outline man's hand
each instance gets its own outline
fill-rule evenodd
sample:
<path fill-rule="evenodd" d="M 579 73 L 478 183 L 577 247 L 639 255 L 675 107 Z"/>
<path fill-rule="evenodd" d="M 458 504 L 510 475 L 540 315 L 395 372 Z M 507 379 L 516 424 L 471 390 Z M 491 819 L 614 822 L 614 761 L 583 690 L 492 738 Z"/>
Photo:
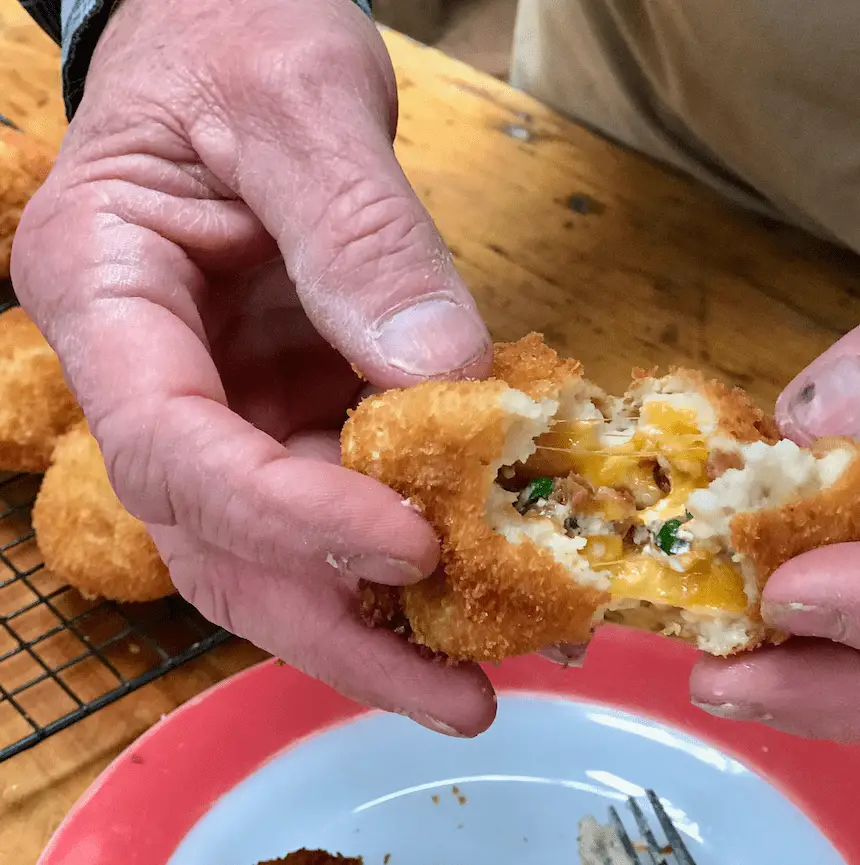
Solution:
<path fill-rule="evenodd" d="M 443 243 L 398 166 L 391 145 L 396 119 L 396 88 L 386 51 L 374 27 L 349 0 L 123 0 L 94 56 L 84 98 L 52 175 L 25 212 L 13 253 L 13 275 L 21 300 L 56 349 L 104 454 L 114 487 L 127 509 L 147 523 L 181 593 L 209 618 L 361 701 L 401 713 L 440 731 L 472 736 L 488 726 L 496 709 L 491 687 L 477 666 L 452 669 L 426 661 L 395 634 L 366 629 L 357 619 L 354 586 L 361 576 L 392 585 L 420 580 L 438 565 L 438 545 L 431 528 L 390 489 L 340 467 L 337 430 L 362 386 L 350 363 L 378 387 L 411 385 L 429 377 L 485 376 L 492 360 L 489 337 Z"/>
<path fill-rule="evenodd" d="M 762 612 L 768 624 L 804 639 L 728 662 L 706 659 L 697 666 L 691 682 L 693 700 L 707 710 L 724 717 L 765 722 L 785 731 L 812 738 L 826 738 L 841 742 L 860 742 L 860 542 L 819 549 L 787 563 L 770 578 L 764 593 Z M 845 337 L 793 381 L 777 403 L 777 417 L 784 434 L 803 445 L 820 436 L 847 436 L 860 439 L 860 328 Z"/>

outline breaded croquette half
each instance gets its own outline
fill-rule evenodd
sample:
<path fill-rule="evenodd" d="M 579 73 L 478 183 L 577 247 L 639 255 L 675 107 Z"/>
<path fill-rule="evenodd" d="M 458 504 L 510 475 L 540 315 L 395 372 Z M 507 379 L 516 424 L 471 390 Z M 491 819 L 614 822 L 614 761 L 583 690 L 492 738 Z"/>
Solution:
<path fill-rule="evenodd" d="M 792 557 L 822 545 L 860 539 L 860 446 L 852 440 L 821 441 L 808 451 L 780 438 L 775 424 L 742 393 L 680 368 L 662 377 L 639 370 L 624 397 L 611 397 L 583 377 L 578 363 L 561 359 L 535 334 L 516 343 L 497 346 L 494 376 L 486 381 L 432 382 L 367 398 L 352 414 L 342 435 L 343 464 L 391 486 L 424 514 L 442 539 L 441 568 L 432 578 L 401 590 L 365 585 L 362 604 L 368 622 L 402 631 L 415 642 L 454 661 L 496 661 L 566 643 L 585 643 L 600 623 L 611 622 L 680 638 L 714 655 L 729 655 L 784 638 L 766 628 L 760 616 L 761 591 L 774 570 Z"/>

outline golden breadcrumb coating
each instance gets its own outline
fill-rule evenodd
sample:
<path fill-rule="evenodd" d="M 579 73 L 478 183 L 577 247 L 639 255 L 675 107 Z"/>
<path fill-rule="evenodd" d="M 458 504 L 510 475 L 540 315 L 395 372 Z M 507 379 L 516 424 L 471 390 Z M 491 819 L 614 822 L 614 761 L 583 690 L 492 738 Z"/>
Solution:
<path fill-rule="evenodd" d="M 677 367 L 669 369 L 668 377 L 682 382 L 687 390 L 701 394 L 710 403 L 716 414 L 716 427 L 720 434 L 742 443 L 762 441 L 772 444 L 781 438 L 774 418 L 756 405 L 745 391 L 738 387 L 731 388 L 716 380 L 706 378 L 701 372 Z M 633 383 L 629 393 L 635 393 L 658 381 L 658 370 L 634 369 Z"/>
<path fill-rule="evenodd" d="M 433 382 L 368 398 L 352 413 L 342 436 L 343 465 L 380 480 L 410 500 L 426 517 L 440 535 L 442 552 L 440 571 L 423 583 L 401 589 L 364 585 L 361 611 L 370 624 L 391 628 L 452 661 L 494 661 L 539 650 L 558 643 L 587 642 L 596 610 L 610 601 L 609 593 L 576 580 L 552 553 L 532 542 L 512 543 L 488 524 L 488 501 L 516 416 L 505 396 L 520 391 L 537 400 L 558 398 L 560 390 L 583 380 L 579 364 L 561 359 L 533 334 L 518 343 L 497 346 L 493 378 L 482 382 Z M 776 568 L 798 554 L 829 543 L 860 540 L 860 460 L 856 456 L 834 486 L 781 507 L 736 513 L 729 524 L 734 549 L 751 564 L 760 589 Z M 638 370 L 626 399 L 634 399 L 664 385 L 675 392 L 700 394 L 714 410 L 714 436 L 743 444 L 763 442 L 771 446 L 780 440 L 776 424 L 739 389 L 731 389 L 692 370 L 676 369 L 663 379 Z M 724 653 L 753 648 L 763 641 L 780 642 L 785 636 L 762 628 L 758 599 L 753 600 L 745 616 L 750 629 Z M 840 441 L 819 443 L 815 456 L 840 447 L 860 454 L 860 443 Z M 581 391 L 595 397 L 597 388 Z"/>
<path fill-rule="evenodd" d="M 125 510 L 112 489 L 99 447 L 85 422 L 81 422 L 59 440 L 35 503 L 32 518 L 38 545 L 48 569 L 89 597 L 101 597 L 124 602 L 140 602 L 158 599 L 174 592 L 170 577 L 144 525 Z"/>
<path fill-rule="evenodd" d="M 65 382 L 59 360 L 36 326 L 22 309 L 14 308 L 0 314 L 0 471 L 42 472 L 47 469 L 57 438 L 84 417 Z"/>
<path fill-rule="evenodd" d="M 536 400 L 547 398 L 554 399 L 562 387 L 582 378 L 582 365 L 573 359 L 563 359 L 545 343 L 540 334 L 532 333 L 515 343 L 499 343 L 495 346 L 492 378 L 502 382 Z"/>
<path fill-rule="evenodd" d="M 24 207 L 49 174 L 54 160 L 54 152 L 40 142 L 30 138 L 23 133 L 5 126 L 0 126 L 0 279 L 8 279 L 13 237 L 18 226 Z"/>
<path fill-rule="evenodd" d="M 844 472 L 833 485 L 812 496 L 804 497 L 780 507 L 735 514 L 730 523 L 733 548 L 754 563 L 759 586 L 762 590 L 769 578 L 779 567 L 799 555 L 824 546 L 860 540 L 860 443 L 850 439 L 820 439 L 811 449 L 817 458 L 835 450 L 851 450 L 855 455 Z"/>
<path fill-rule="evenodd" d="M 456 382 L 432 382 L 366 399 L 343 429 L 343 461 L 346 466 L 375 478 L 410 499 L 441 535 L 442 567 L 436 576 L 401 591 L 399 611 L 389 605 L 389 617 L 381 609 L 375 612 L 378 624 L 392 624 L 400 611 L 406 615 L 414 640 L 449 657 L 493 661 L 558 642 L 580 642 L 588 639 L 594 607 L 608 600 L 608 594 L 574 582 L 564 567 L 546 550 L 530 544 L 512 544 L 488 526 L 485 519 L 486 501 L 496 476 L 488 467 L 502 450 L 513 420 L 500 401 L 509 388 L 502 380 Z M 555 359 L 555 364 L 530 352 L 516 382 L 524 391 L 542 395 L 553 390 L 550 382 L 564 370 L 577 371 L 577 365 Z M 367 613 L 375 607 L 376 587 L 364 589 Z M 501 366 L 509 355 L 507 346 L 500 346 Z M 392 596 L 381 591 L 380 602 Z"/>

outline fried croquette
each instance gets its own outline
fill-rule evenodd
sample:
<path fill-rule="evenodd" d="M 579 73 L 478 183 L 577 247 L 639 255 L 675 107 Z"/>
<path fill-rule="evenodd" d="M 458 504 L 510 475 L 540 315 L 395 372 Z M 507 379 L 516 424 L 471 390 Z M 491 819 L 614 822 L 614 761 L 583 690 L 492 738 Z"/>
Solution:
<path fill-rule="evenodd" d="M 54 153 L 45 145 L 10 127 L 0 126 L 0 279 L 8 279 L 13 238 L 18 226 L 24 207 L 49 174 L 54 161 Z"/>
<path fill-rule="evenodd" d="M 88 597 L 100 597 L 123 602 L 138 602 L 154 600 L 173 593 L 174 589 L 169 575 L 144 525 L 125 510 L 112 489 L 99 447 L 84 421 L 78 424 L 59 440 L 34 505 L 32 519 L 38 545 L 48 569 Z"/>
<path fill-rule="evenodd" d="M 347 858 L 337 854 L 330 854 L 324 851 L 312 851 L 303 849 L 295 852 L 282 859 L 259 863 L 259 865 L 363 865 L 363 860 L 359 858 Z"/>
<path fill-rule="evenodd" d="M 769 576 L 788 559 L 822 545 L 860 539 L 860 444 L 850 440 L 821 441 L 808 451 L 780 438 L 776 424 L 739 389 L 732 390 L 693 371 L 675 369 L 664 377 L 638 370 L 626 395 L 613 398 L 585 379 L 578 364 L 558 357 L 537 334 L 515 343 L 497 346 L 493 376 L 486 381 L 432 382 L 367 398 L 352 412 L 342 435 L 342 463 L 392 487 L 423 513 L 441 537 L 441 566 L 434 576 L 417 585 L 393 589 L 364 584 L 362 608 L 368 624 L 391 628 L 452 661 L 495 661 L 563 644 L 582 644 L 606 621 L 683 639 L 714 655 L 729 655 L 785 638 L 765 628 L 760 615 L 760 594 Z"/>
<path fill-rule="evenodd" d="M 19 472 L 42 472 L 47 470 L 57 438 L 82 419 L 83 415 L 64 379 L 59 360 L 36 326 L 22 309 L 14 308 L 0 314 L 0 470 Z"/>

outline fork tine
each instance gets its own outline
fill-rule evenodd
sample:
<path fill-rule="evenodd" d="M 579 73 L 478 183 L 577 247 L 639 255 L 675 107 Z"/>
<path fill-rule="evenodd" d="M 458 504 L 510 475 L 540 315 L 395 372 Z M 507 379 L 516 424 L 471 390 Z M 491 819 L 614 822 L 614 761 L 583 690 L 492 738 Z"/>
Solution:
<path fill-rule="evenodd" d="M 610 819 L 625 852 L 630 858 L 633 865 L 641 865 L 641 860 L 636 849 L 627 833 L 618 813 L 614 807 L 610 806 L 609 811 Z"/>
<path fill-rule="evenodd" d="M 647 790 L 646 795 L 652 807 L 672 849 L 679 865 L 696 865 L 681 836 L 656 794 L 653 790 Z"/>
<path fill-rule="evenodd" d="M 631 797 L 628 800 L 628 805 L 633 815 L 640 833 L 647 846 L 650 859 L 653 865 L 665 865 L 666 858 L 652 831 L 645 815 L 635 798 Z"/>

